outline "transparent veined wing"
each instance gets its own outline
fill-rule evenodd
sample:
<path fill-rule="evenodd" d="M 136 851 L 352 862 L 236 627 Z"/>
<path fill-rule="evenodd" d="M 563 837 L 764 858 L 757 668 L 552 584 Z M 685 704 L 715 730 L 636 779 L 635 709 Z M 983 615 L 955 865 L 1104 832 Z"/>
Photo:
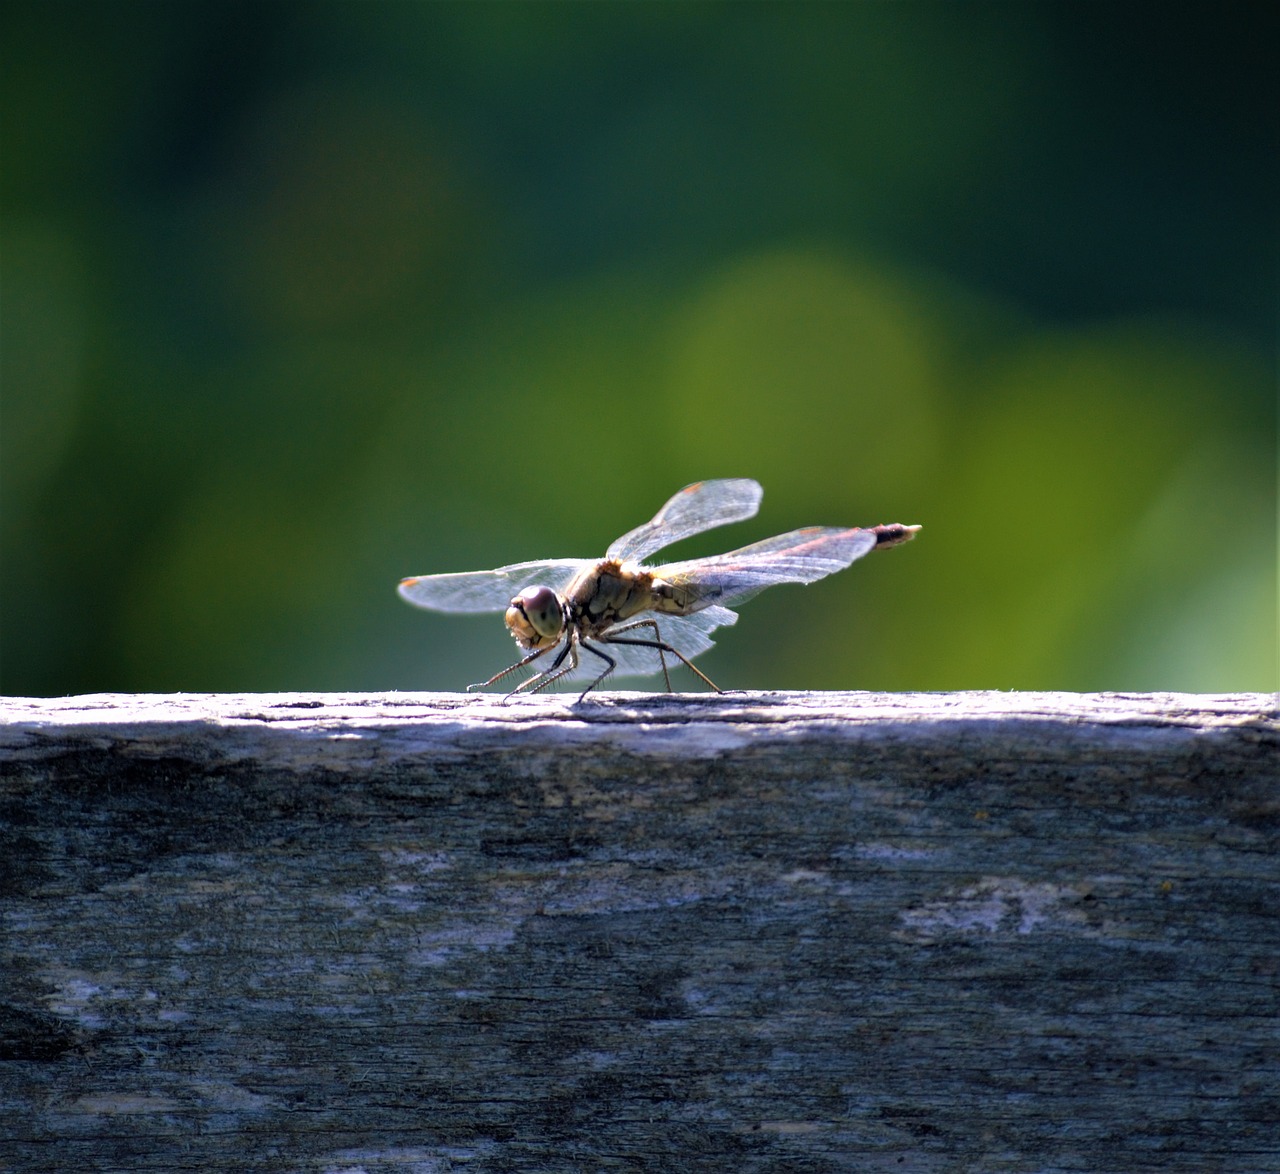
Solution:
<path fill-rule="evenodd" d="M 480 612 L 505 610 L 514 596 L 527 586 L 546 586 L 559 593 L 563 592 L 575 575 L 596 565 L 597 559 L 557 559 L 518 563 L 486 571 L 421 576 L 403 579 L 397 590 L 403 598 L 418 606 L 444 612 Z"/>
<path fill-rule="evenodd" d="M 715 645 L 709 634 L 717 628 L 734 624 L 738 618 L 736 613 L 724 607 L 711 606 L 685 617 L 650 612 L 635 619 L 652 619 L 656 621 L 662 639 L 691 660 Z M 618 666 L 613 675 L 618 678 L 651 676 L 662 672 L 657 650 L 633 645 L 621 645 L 598 639 L 590 641 L 617 662 Z M 605 666 L 605 662 L 587 650 L 579 650 L 579 668 L 566 676 L 565 681 L 580 681 L 598 676 Z M 653 628 L 642 627 L 621 634 L 623 638 L 653 639 Z M 676 657 L 666 654 L 666 666 L 673 675 L 689 672 Z M 630 620 L 618 625 L 618 629 L 630 626 Z"/>
<path fill-rule="evenodd" d="M 661 578 L 691 590 L 695 598 L 722 607 L 743 602 L 766 588 L 782 583 L 811 583 L 847 567 L 878 545 L 875 530 L 855 528 L 810 527 L 793 531 L 717 556 L 666 565 L 653 569 Z"/>
<path fill-rule="evenodd" d="M 612 543 L 607 552 L 608 557 L 639 562 L 659 550 L 680 540 L 713 528 L 752 517 L 757 513 L 763 492 L 759 483 L 749 479 L 721 479 L 694 483 L 677 492 L 649 522 L 632 530 Z"/>

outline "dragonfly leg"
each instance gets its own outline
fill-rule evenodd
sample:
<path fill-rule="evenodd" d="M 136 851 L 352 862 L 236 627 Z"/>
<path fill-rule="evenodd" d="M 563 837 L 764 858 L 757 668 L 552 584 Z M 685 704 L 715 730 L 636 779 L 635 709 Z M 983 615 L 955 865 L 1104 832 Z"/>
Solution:
<path fill-rule="evenodd" d="M 617 664 L 615 659 L 584 641 L 581 646 L 607 662 L 607 667 L 582 693 L 577 700 L 579 704 L 584 700 L 588 693 L 599 686 L 615 669 Z"/>
<path fill-rule="evenodd" d="M 609 633 L 599 638 L 602 642 L 653 648 L 658 649 L 660 653 L 668 652 L 675 656 L 681 661 L 713 690 L 718 693 L 724 692 L 680 652 L 669 644 L 661 640 L 652 641 L 640 639 L 617 638 Z M 631 625 L 632 628 L 640 625 Z"/>
<path fill-rule="evenodd" d="M 611 639 L 613 635 L 618 635 L 644 627 L 652 629 L 657 642 L 654 646 L 658 650 L 661 667 L 667 692 L 673 692 L 665 659 L 665 650 L 669 647 L 662 640 L 660 631 L 654 619 L 649 618 L 633 622 L 612 630 L 608 638 L 610 642 L 625 643 Z"/>
<path fill-rule="evenodd" d="M 510 693 L 508 697 L 521 693 L 538 693 L 559 679 L 577 668 L 579 662 L 575 638 L 571 635 L 552 665 L 547 670 L 525 682 Z M 561 667 L 567 656 L 570 663 Z"/>
<path fill-rule="evenodd" d="M 517 662 L 502 670 L 484 682 L 475 683 L 467 686 L 468 692 L 486 687 L 494 684 L 547 653 L 551 647 L 534 650 Z"/>

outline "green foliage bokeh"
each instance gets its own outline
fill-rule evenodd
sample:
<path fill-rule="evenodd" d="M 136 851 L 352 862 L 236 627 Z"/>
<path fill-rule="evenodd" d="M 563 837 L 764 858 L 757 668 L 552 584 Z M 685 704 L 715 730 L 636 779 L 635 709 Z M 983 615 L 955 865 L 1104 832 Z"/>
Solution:
<path fill-rule="evenodd" d="M 497 617 L 453 618 L 412 611 L 393 592 L 400 576 L 598 552 L 690 480 L 750 475 L 766 486 L 761 517 L 680 550 L 709 554 L 803 524 L 923 523 L 921 539 L 810 588 L 781 588 L 750 603 L 702 666 L 724 686 L 842 688 L 1276 689 L 1275 312 L 1274 18 L 1264 5 L 1141 5 L 390 3 L 99 5 L 20 1 L 5 7 L 0 269 L 0 690 L 18 695 L 90 691 L 457 688 L 506 664 L 513 649 Z"/>

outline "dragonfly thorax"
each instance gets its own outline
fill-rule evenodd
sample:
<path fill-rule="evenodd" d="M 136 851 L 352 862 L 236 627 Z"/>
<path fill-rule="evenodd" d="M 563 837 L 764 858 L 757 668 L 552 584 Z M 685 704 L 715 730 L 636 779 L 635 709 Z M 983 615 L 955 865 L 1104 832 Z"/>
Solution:
<path fill-rule="evenodd" d="M 688 592 L 680 591 L 643 566 L 614 559 L 606 559 L 578 575 L 566 588 L 564 596 L 569 623 L 577 627 L 582 636 L 590 638 L 601 634 L 617 624 L 654 611 L 683 615 L 697 607 Z"/>
<path fill-rule="evenodd" d="M 551 588 L 544 586 L 529 586 L 512 599 L 505 615 L 505 623 L 521 648 L 534 649 L 556 643 L 562 636 L 567 620 L 566 608 L 563 601 Z"/>

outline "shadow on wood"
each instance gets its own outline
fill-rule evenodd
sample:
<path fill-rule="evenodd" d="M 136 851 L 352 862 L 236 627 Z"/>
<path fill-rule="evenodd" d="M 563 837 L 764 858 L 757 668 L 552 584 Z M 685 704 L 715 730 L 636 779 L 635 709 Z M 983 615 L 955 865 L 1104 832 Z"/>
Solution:
<path fill-rule="evenodd" d="M 737 694 L 689 697 L 613 693 L 585 703 L 395 694 L 66 698 L 0 701 L 0 911 L 0 1167 L 33 1170 L 299 1169 L 332 1171 L 557 1170 L 1258 1170 L 1280 1168 L 1280 724 L 1272 696 Z"/>

